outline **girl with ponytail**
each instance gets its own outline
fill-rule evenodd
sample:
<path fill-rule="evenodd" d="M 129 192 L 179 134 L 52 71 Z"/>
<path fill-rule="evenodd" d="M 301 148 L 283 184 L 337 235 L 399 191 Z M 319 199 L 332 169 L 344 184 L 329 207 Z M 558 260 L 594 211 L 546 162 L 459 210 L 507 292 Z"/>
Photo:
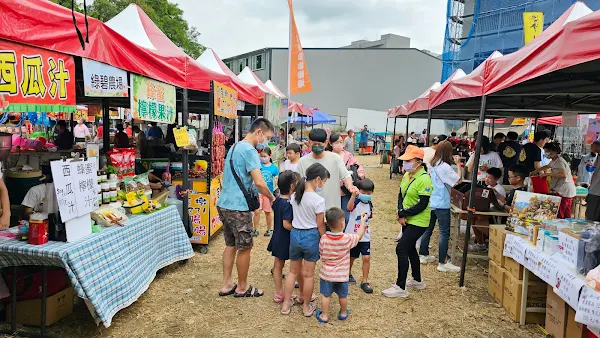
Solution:
<path fill-rule="evenodd" d="M 296 279 L 301 275 L 300 282 L 302 293 L 298 300 L 303 306 L 303 312 L 306 317 L 312 317 L 316 307 L 313 301 L 314 273 L 316 263 L 319 259 L 319 244 L 320 238 L 325 232 L 325 223 L 324 219 L 325 209 L 325 200 L 318 194 L 323 188 L 330 175 L 327 169 L 319 163 L 315 163 L 306 170 L 306 177 L 301 178 L 297 185 L 291 199 L 293 213 L 292 228 L 290 236 L 289 258 L 291 263 L 284 290 L 284 300 L 281 313 L 285 315 L 290 314 L 292 294 Z"/>

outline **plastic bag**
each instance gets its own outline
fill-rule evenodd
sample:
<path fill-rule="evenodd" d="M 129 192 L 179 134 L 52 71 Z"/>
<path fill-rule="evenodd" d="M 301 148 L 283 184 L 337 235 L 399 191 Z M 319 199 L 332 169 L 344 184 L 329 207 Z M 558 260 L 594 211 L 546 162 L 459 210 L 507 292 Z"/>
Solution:
<path fill-rule="evenodd" d="M 588 272 L 585 278 L 585 281 L 588 286 L 596 290 L 596 291 L 600 291 L 600 266 L 598 266 Z"/>
<path fill-rule="evenodd" d="M 585 274 L 597 268 L 600 264 L 600 229 L 596 228 L 590 228 L 582 233 L 582 237 L 586 236 L 585 253 L 584 262 L 582 271 L 579 271 L 580 273 Z"/>
<path fill-rule="evenodd" d="M 152 190 L 150 186 L 149 175 L 148 171 L 146 173 L 135 176 L 133 180 L 136 182 L 137 190 L 141 190 L 145 191 Z"/>

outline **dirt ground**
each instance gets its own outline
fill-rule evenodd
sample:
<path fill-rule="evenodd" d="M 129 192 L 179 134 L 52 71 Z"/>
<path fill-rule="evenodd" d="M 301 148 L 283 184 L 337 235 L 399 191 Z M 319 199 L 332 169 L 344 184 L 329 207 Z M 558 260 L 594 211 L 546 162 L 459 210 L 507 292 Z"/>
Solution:
<path fill-rule="evenodd" d="M 397 271 L 394 239 L 398 231 L 395 215 L 399 178 L 389 179 L 389 165 L 376 169 L 379 157 L 360 157 L 361 163 L 375 167 L 366 169 L 367 176 L 375 182 L 374 206 L 375 210 L 372 224 L 372 263 L 370 280 L 375 290 L 373 295 L 364 294 L 358 286 L 350 286 L 349 306 L 352 312 L 348 321 L 340 322 L 333 316 L 340 310 L 334 297 L 330 324 L 320 326 L 314 318 L 303 318 L 300 307 L 296 306 L 289 317 L 280 315 L 279 306 L 273 303 L 273 283 L 270 271 L 274 260 L 266 250 L 269 238 L 262 236 L 264 229 L 264 217 L 261 223 L 261 236 L 256 240 L 252 254 L 249 283 L 265 290 L 265 296 L 257 299 L 238 299 L 216 296 L 222 277 L 221 256 L 224 245 L 221 233 L 214 239 L 207 254 L 198 253 L 185 264 L 175 264 L 164 269 L 137 302 L 116 314 L 110 328 L 96 327 L 83 302 L 78 305 L 73 314 L 52 326 L 49 333 L 56 337 L 270 337 L 334 335 L 350 337 L 543 337 L 539 329 L 531 325 L 523 327 L 511 321 L 501 306 L 497 305 L 487 293 L 487 263 L 467 262 L 466 289 L 458 288 L 458 274 L 445 274 L 437 272 L 435 263 L 422 267 L 422 275 L 428 287 L 422 291 L 412 291 L 408 299 L 386 299 L 380 292 L 394 283 Z M 434 233 L 432 255 L 437 253 L 437 229 Z M 354 274 L 358 279 L 362 273 L 358 259 Z M 315 285 L 318 294 L 318 281 Z"/>

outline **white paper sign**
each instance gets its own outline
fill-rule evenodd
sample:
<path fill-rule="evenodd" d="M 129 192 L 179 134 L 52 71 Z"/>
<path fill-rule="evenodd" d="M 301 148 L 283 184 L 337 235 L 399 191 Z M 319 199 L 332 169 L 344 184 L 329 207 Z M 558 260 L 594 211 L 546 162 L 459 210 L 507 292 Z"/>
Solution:
<path fill-rule="evenodd" d="M 558 262 L 552 257 L 544 253 L 541 253 L 540 258 L 540 264 L 537 271 L 536 275 L 548 284 L 554 287 L 556 284 L 557 273 L 561 266 L 559 262 Z"/>
<path fill-rule="evenodd" d="M 88 214 L 98 208 L 96 173 L 96 165 L 92 160 L 73 162 L 72 161 L 51 161 L 51 167 L 57 199 L 62 221 L 66 222 L 74 218 Z"/>
<path fill-rule="evenodd" d="M 566 263 L 570 268 L 577 269 L 577 263 L 579 244 L 579 240 L 562 232 L 559 232 L 558 237 L 558 249 L 557 253 L 558 257 Z"/>
<path fill-rule="evenodd" d="M 525 257 L 525 262 L 524 266 L 530 271 L 534 274 L 537 275 L 539 274 L 538 269 L 539 269 L 540 259 L 542 255 L 542 253 L 532 248 L 526 250 Z"/>
<path fill-rule="evenodd" d="M 563 112 L 562 117 L 562 121 L 561 126 L 566 127 L 577 127 L 578 125 L 578 113 L 568 112 Z"/>
<path fill-rule="evenodd" d="M 76 217 L 77 217 L 77 211 L 75 191 L 71 162 L 60 161 L 53 161 L 50 163 L 57 200 L 62 221 L 65 222 Z"/>
<path fill-rule="evenodd" d="M 525 265 L 525 253 L 527 249 L 528 245 L 524 239 L 520 237 L 511 235 L 507 235 L 506 237 L 504 251 L 504 256 L 510 257 L 521 264 L 521 265 Z"/>
<path fill-rule="evenodd" d="M 127 76 L 127 72 L 109 65 L 83 58 L 82 59 L 82 63 L 84 82 L 84 90 L 85 96 L 96 97 L 128 97 Z"/>
<path fill-rule="evenodd" d="M 577 309 L 575 319 L 578 322 L 589 326 L 596 327 L 600 327 L 600 292 L 597 291 L 587 286 L 585 286 L 582 290 Z"/>
<path fill-rule="evenodd" d="M 77 209 L 77 216 L 82 216 L 90 213 L 98 208 L 98 201 L 96 188 L 97 184 L 97 178 L 95 170 L 96 166 L 92 159 L 87 161 L 71 162 L 74 175 L 73 174 L 74 179 L 75 193 Z"/>
<path fill-rule="evenodd" d="M 77 217 L 65 222 L 66 237 L 68 242 L 74 242 L 92 233 L 91 220 L 91 215 L 92 214 L 88 213 L 82 216 Z"/>
<path fill-rule="evenodd" d="M 577 309 L 579 297 L 579 293 L 581 289 L 585 284 L 584 280 L 576 275 L 569 271 L 559 270 L 557 274 L 557 278 L 556 282 L 554 286 L 554 292 L 558 295 L 574 309 Z"/>

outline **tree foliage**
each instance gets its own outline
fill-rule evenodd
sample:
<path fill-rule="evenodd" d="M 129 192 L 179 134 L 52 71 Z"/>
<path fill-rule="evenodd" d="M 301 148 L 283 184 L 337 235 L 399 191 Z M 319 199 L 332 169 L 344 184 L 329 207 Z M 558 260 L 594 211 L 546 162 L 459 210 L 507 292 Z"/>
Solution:
<path fill-rule="evenodd" d="M 183 18 L 183 11 L 177 5 L 167 0 L 94 0 L 93 4 L 87 6 L 87 14 L 104 22 L 109 20 L 126 8 L 129 4 L 134 3 L 141 7 L 151 19 L 165 34 L 172 42 L 186 52 L 190 56 L 195 59 L 204 51 L 205 47 L 198 42 L 200 34 L 194 26 L 189 25 L 187 21 Z M 71 7 L 71 0 L 50 0 L 70 9 Z M 76 1 L 75 10 L 79 12 L 83 12 L 82 5 Z"/>

